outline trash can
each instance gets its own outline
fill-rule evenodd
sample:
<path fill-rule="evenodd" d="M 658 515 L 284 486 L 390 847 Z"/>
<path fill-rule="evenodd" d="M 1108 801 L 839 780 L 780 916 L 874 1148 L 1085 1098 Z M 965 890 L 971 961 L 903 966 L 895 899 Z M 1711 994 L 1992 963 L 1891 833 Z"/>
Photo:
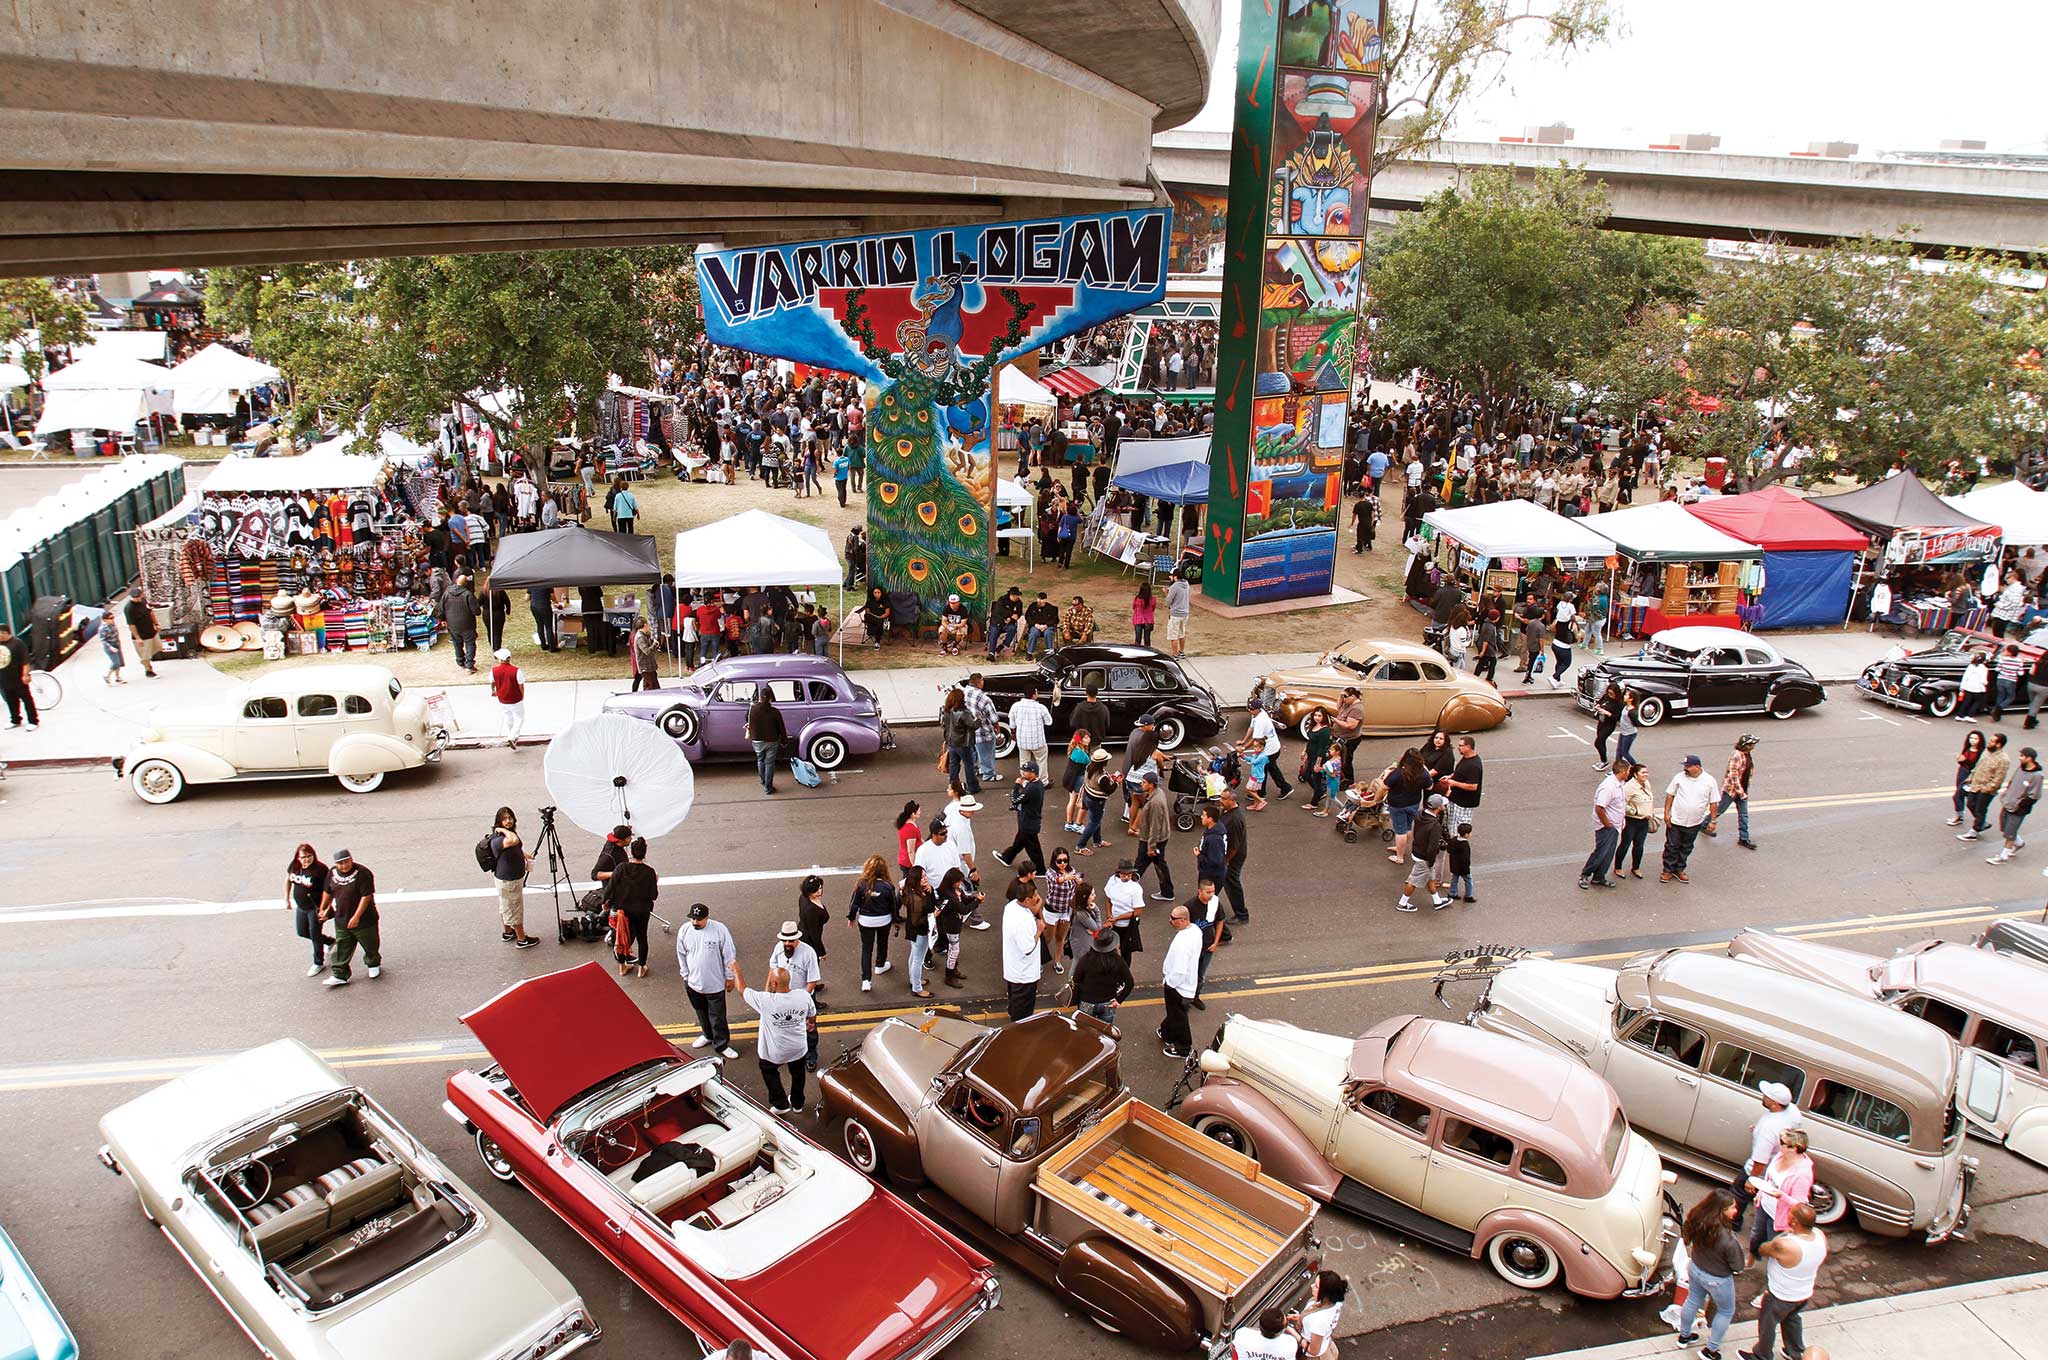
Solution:
<path fill-rule="evenodd" d="M 1727 459 L 1719 457 L 1710 457 L 1705 460 L 1704 480 L 1707 487 L 1718 493 L 1724 489 L 1727 479 Z"/>

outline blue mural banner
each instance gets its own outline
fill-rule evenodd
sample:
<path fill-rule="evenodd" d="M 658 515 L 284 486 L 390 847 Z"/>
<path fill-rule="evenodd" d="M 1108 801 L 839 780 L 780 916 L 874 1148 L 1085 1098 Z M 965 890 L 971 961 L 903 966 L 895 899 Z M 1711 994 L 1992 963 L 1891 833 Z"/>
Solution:
<path fill-rule="evenodd" d="M 972 617 L 984 617 L 990 597 L 995 489 L 991 379 L 1002 362 L 1164 298 L 1171 233 L 1170 209 L 1157 209 L 957 227 L 698 253 L 698 278 L 707 336 L 721 346 L 860 375 L 865 381 L 869 584 L 889 598 L 897 630 L 911 629 L 941 612 L 953 595 Z"/>

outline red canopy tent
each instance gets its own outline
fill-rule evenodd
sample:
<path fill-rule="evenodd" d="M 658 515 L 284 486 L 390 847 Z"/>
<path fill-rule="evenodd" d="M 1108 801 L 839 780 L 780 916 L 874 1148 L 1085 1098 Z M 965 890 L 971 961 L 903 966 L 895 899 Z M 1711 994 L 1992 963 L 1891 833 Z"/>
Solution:
<path fill-rule="evenodd" d="M 1857 554 L 1869 547 L 1869 537 L 1809 501 L 1778 485 L 1737 496 L 1712 497 L 1686 507 L 1693 515 L 1727 535 L 1762 546 L 1764 582 L 1758 627 L 1787 627 L 1837 623 L 1847 616 Z"/>
<path fill-rule="evenodd" d="M 1077 399 L 1101 389 L 1103 384 L 1077 368 L 1069 368 L 1041 374 L 1039 380 L 1043 385 L 1068 398 Z"/>

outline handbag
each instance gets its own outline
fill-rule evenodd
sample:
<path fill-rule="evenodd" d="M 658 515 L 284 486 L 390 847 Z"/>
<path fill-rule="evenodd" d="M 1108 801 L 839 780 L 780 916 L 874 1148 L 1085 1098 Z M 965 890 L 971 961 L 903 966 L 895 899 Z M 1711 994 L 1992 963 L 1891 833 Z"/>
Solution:
<path fill-rule="evenodd" d="M 578 900 L 578 907 L 585 912 L 596 912 L 604 908 L 607 898 L 607 888 L 602 884 L 585 892 Z"/>

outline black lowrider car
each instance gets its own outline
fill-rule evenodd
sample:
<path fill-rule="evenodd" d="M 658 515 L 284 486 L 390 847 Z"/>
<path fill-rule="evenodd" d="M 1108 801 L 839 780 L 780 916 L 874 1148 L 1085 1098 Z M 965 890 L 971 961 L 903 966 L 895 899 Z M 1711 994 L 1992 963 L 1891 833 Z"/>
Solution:
<path fill-rule="evenodd" d="M 1951 716 L 1959 701 L 1961 676 L 1971 651 L 1980 651 L 1993 658 L 2005 642 L 1989 635 L 1952 629 L 1938 646 L 1912 652 L 1899 659 L 1874 662 L 1862 672 L 1856 688 L 1866 696 L 1897 707 L 1913 710 L 1938 718 Z M 2020 642 L 2021 656 L 2030 668 L 2042 649 Z"/>
<path fill-rule="evenodd" d="M 1047 737 L 1053 746 L 1063 745 L 1071 733 L 1071 714 L 1092 684 L 1110 712 L 1109 745 L 1126 743 L 1141 713 L 1155 714 L 1160 749 L 1173 750 L 1187 741 L 1205 742 L 1225 727 L 1225 717 L 1217 694 L 1187 673 L 1176 659 L 1152 649 L 1129 644 L 1090 643 L 1062 647 L 1042 656 L 1036 669 L 985 673 L 985 690 L 1003 717 L 1035 682 L 1039 699 L 1053 714 Z M 1006 721 L 998 727 L 997 755 L 1007 757 L 1016 747 Z"/>
<path fill-rule="evenodd" d="M 1638 695 L 1634 718 L 1640 727 L 1653 727 L 1670 717 L 1764 713 L 1783 720 L 1826 699 L 1822 686 L 1805 667 L 1781 656 L 1770 643 L 1751 634 L 1709 625 L 1669 629 L 1652 637 L 1637 656 L 1608 659 L 1582 673 L 1575 693 L 1580 707 L 1591 712 L 1608 684 L 1620 683 Z"/>

